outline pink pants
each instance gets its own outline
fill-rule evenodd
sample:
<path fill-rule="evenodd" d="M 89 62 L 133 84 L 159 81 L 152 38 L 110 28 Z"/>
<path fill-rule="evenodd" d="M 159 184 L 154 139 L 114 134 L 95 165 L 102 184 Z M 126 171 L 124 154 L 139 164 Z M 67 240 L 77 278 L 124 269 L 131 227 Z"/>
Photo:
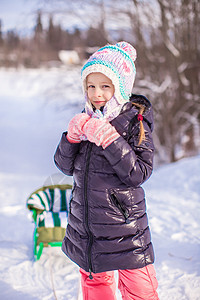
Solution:
<path fill-rule="evenodd" d="M 118 270 L 118 274 L 119 278 L 118 287 L 121 293 L 123 300 L 159 300 L 158 295 L 156 291 L 158 285 L 155 272 L 153 265 L 149 265 L 140 269 L 126 270 Z M 117 299 L 115 294 L 116 290 L 116 285 L 114 277 L 114 271 L 105 272 L 99 273 L 92 273 L 93 277 L 92 281 L 89 277 L 89 273 L 80 268 L 82 290 L 83 296 L 83 300 L 115 300 Z"/>

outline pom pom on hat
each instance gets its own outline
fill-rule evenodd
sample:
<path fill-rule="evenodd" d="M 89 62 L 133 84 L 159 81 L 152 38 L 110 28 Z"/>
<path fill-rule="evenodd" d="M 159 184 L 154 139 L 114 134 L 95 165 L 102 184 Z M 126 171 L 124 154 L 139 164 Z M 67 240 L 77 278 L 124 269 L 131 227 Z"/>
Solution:
<path fill-rule="evenodd" d="M 130 56 L 134 63 L 135 59 L 136 61 L 137 54 L 135 48 L 128 43 L 126 42 L 119 42 L 115 45 L 120 48 L 122 48 L 125 52 L 126 50 L 126 53 L 130 55 Z"/>
<path fill-rule="evenodd" d="M 86 92 L 86 80 L 87 76 L 91 73 L 98 72 L 102 73 L 110 78 L 115 88 L 115 96 L 120 104 L 128 101 L 131 94 L 136 74 L 136 70 L 134 62 L 137 56 L 135 48 L 127 42 L 122 41 L 117 43 L 116 45 L 107 45 L 101 48 L 92 55 L 90 57 L 82 69 L 81 74 L 83 82 L 83 88 Z"/>

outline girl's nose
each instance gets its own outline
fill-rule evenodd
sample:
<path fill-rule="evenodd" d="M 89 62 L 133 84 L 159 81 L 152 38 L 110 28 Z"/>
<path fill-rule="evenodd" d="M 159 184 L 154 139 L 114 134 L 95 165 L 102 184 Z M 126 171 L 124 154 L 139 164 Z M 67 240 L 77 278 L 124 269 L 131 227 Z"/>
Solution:
<path fill-rule="evenodd" d="M 100 88 L 96 87 L 95 90 L 95 94 L 94 92 L 95 97 L 101 97 L 102 93 Z"/>

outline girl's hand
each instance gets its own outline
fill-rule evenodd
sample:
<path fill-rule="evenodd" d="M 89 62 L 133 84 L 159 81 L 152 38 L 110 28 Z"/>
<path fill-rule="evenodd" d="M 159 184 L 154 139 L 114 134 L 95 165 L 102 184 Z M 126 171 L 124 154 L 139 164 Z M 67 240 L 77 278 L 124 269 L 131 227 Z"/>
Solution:
<path fill-rule="evenodd" d="M 83 134 L 83 129 L 82 129 L 85 124 L 90 118 L 90 116 L 85 113 L 81 113 L 74 116 L 69 123 L 68 128 L 67 138 L 70 143 L 80 143 L 81 141 L 80 135 L 81 137 Z"/>
<path fill-rule="evenodd" d="M 102 145 L 101 146 L 105 149 L 108 146 L 120 136 L 118 132 L 116 130 L 108 121 L 101 119 L 92 118 L 88 120 L 83 127 L 83 132 L 86 136 L 89 141 L 94 143 L 98 146 Z"/>

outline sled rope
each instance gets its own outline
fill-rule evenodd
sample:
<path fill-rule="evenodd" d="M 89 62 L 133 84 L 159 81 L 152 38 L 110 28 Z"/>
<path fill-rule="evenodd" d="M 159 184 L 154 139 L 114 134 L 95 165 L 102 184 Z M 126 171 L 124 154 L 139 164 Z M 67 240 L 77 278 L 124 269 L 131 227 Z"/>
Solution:
<path fill-rule="evenodd" d="M 49 246 L 48 248 L 50 248 L 48 252 L 49 258 L 49 267 L 50 273 L 51 283 L 52 289 L 54 296 L 55 300 L 58 300 L 55 289 L 54 282 L 53 273 L 51 261 L 52 257 L 51 253 L 52 247 Z M 77 298 L 75 299 L 80 300 L 81 300 L 80 295 L 80 287 L 81 283 L 80 278 L 79 276 L 78 290 L 77 294 Z"/>
<path fill-rule="evenodd" d="M 75 299 L 80 300 L 81 300 L 80 297 L 80 284 L 81 284 L 80 280 L 80 276 L 79 274 L 79 278 L 78 287 L 77 298 Z"/>
<path fill-rule="evenodd" d="M 52 266 L 51 261 L 52 255 L 51 257 L 51 249 L 47 249 L 50 250 L 49 252 L 48 250 L 49 258 L 49 263 L 50 275 L 51 281 L 52 289 L 54 296 L 55 300 L 58 300 L 55 289 L 53 275 Z M 47 247 L 50 248 L 52 247 Z"/>

